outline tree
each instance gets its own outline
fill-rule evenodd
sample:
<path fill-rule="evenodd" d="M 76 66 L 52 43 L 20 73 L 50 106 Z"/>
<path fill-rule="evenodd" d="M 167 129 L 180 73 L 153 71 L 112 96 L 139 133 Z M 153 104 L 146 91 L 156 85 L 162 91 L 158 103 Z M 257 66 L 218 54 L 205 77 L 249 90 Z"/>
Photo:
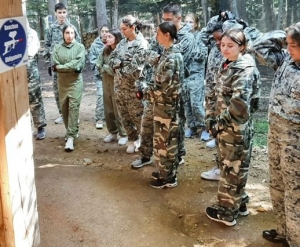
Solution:
<path fill-rule="evenodd" d="M 107 25 L 107 20 L 106 5 L 106 1 L 104 0 L 96 0 L 96 8 L 97 24 L 98 28 L 102 27 L 103 25 Z"/>

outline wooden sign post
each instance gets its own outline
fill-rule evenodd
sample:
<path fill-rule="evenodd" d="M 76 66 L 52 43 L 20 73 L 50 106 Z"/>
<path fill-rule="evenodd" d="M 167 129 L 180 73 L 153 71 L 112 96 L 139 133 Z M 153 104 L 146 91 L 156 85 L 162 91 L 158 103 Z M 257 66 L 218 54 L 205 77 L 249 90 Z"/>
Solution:
<path fill-rule="evenodd" d="M 0 73 L 0 247 L 35 247 L 39 245 L 40 240 L 38 219 L 36 193 L 34 172 L 33 151 L 31 125 L 28 94 L 28 87 L 26 66 L 24 65 Z M 1 0 L 0 16 L 0 20 L 22 16 L 22 5 L 21 0 Z M 0 43 L 3 42 L 3 37 L 0 37 Z M 7 52 L 11 50 L 7 49 Z"/>

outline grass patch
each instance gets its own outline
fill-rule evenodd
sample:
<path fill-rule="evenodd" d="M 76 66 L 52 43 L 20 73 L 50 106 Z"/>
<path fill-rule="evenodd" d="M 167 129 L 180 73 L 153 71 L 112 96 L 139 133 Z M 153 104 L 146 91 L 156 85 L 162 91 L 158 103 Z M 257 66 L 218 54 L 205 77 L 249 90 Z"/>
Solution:
<path fill-rule="evenodd" d="M 268 122 L 267 117 L 263 116 L 256 116 L 253 118 L 254 130 L 254 138 L 253 140 L 254 146 L 263 147 L 267 146 L 267 140 L 268 126 Z"/>

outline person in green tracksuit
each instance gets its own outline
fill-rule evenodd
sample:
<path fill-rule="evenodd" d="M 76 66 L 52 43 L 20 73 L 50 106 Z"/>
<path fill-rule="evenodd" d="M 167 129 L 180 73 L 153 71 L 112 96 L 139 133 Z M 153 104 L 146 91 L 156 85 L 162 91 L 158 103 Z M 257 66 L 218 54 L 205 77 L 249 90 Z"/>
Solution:
<path fill-rule="evenodd" d="M 52 67 L 53 71 L 58 73 L 58 82 L 59 100 L 66 130 L 66 140 L 65 151 L 74 151 L 74 138 L 78 137 L 78 132 L 79 128 L 78 124 L 79 116 L 79 109 L 81 101 L 83 89 L 83 81 L 81 72 L 85 63 L 85 50 L 84 46 L 75 40 L 76 36 L 75 31 L 73 26 L 69 25 L 62 29 L 64 42 L 55 46 L 52 57 Z"/>

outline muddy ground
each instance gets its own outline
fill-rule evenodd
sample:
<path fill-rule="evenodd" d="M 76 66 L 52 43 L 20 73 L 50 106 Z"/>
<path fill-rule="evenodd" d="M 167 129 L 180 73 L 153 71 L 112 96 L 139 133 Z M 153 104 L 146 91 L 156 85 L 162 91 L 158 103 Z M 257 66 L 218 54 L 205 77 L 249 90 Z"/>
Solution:
<path fill-rule="evenodd" d="M 121 147 L 114 143 L 105 144 L 102 140 L 107 134 L 106 128 L 99 130 L 95 129 L 94 109 L 95 103 L 95 86 L 92 80 L 92 72 L 87 68 L 84 72 L 85 89 L 80 112 L 80 135 L 75 144 L 75 150 L 70 153 L 64 152 L 64 126 L 54 124 L 54 120 L 58 117 L 58 113 L 53 96 L 50 76 L 47 75 L 45 63 L 40 59 L 39 63 L 43 86 L 43 93 L 48 125 L 46 138 L 41 141 L 34 140 L 34 151 L 39 222 L 41 237 L 41 247 L 146 247 L 204 247 L 239 247 L 282 246 L 264 240 L 261 236 L 262 230 L 271 228 L 275 225 L 271 206 L 268 187 L 268 172 L 266 148 L 254 148 L 252 162 L 252 167 L 247 186 L 247 190 L 251 199 L 248 207 L 251 214 L 247 217 L 239 217 L 237 226 L 227 227 L 221 224 L 209 220 L 204 213 L 205 207 L 215 203 L 218 183 L 200 179 L 200 173 L 214 166 L 215 149 L 207 149 L 204 143 L 197 138 L 186 140 L 187 154 L 184 165 L 179 167 L 178 180 L 178 187 L 170 189 L 154 189 L 149 186 L 150 175 L 155 168 L 152 164 L 139 170 L 130 169 L 130 163 L 138 157 L 137 153 L 131 155 L 125 153 L 126 147 Z M 268 75 L 264 81 L 271 81 Z"/>

